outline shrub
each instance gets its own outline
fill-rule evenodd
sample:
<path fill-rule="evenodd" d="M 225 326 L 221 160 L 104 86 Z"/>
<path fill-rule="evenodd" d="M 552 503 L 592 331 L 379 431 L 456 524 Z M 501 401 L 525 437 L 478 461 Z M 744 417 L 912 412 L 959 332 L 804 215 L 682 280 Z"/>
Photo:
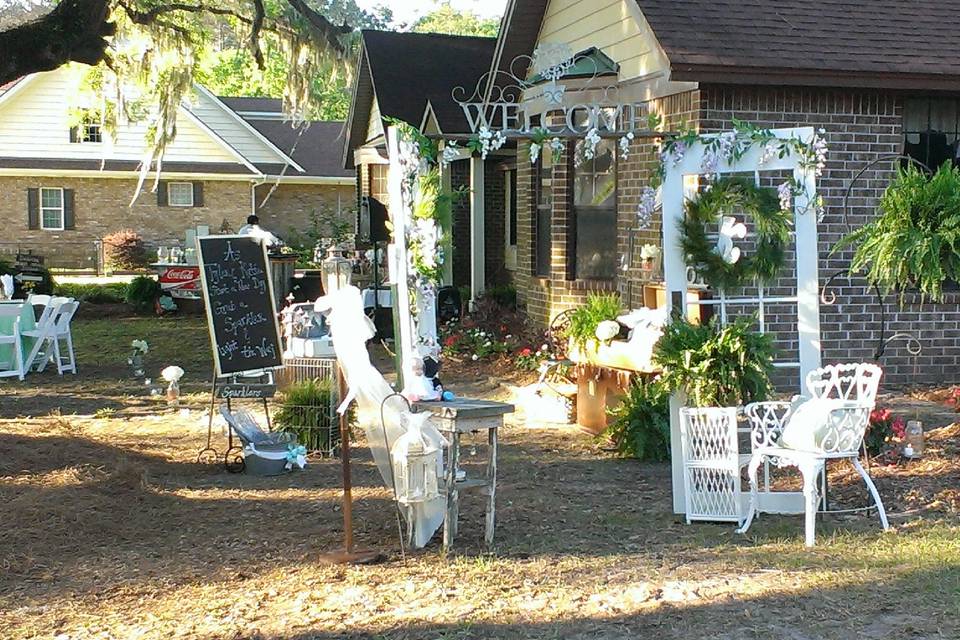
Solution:
<path fill-rule="evenodd" d="M 752 318 L 741 318 L 723 327 L 714 321 L 708 324 L 695 325 L 684 319 L 676 319 L 664 328 L 664 334 L 654 347 L 653 359 L 663 370 L 661 381 L 668 392 L 684 391 L 695 406 L 734 406 L 767 399 L 772 389 L 770 377 L 773 370 L 772 361 L 775 352 L 771 336 L 754 331 Z"/>
<path fill-rule="evenodd" d="M 47 267 L 37 267 L 43 279 L 39 282 L 34 282 L 30 281 L 26 282 L 14 281 L 14 298 L 21 299 L 25 299 L 30 293 L 39 294 L 53 294 L 55 287 L 55 283 L 51 273 Z M 17 275 L 17 270 L 13 264 L 3 259 L 0 259 L 0 275 Z"/>
<path fill-rule="evenodd" d="M 65 283 L 58 284 L 55 288 L 55 295 L 74 298 L 79 301 L 96 304 L 121 303 L 125 302 L 128 285 L 122 282 L 117 283 L 95 284 Z"/>
<path fill-rule="evenodd" d="M 337 402 L 333 379 L 315 379 L 294 384 L 286 391 L 279 409 L 273 416 L 273 423 L 275 427 L 296 437 L 297 441 L 309 451 L 331 452 L 338 446 L 340 439 L 338 415 L 332 410 L 332 403 Z M 348 419 L 352 422 L 352 415 L 348 415 Z"/>
<path fill-rule="evenodd" d="M 925 297 L 937 302 L 942 299 L 943 283 L 948 280 L 960 281 L 960 170 L 946 162 L 931 178 L 912 164 L 900 170 L 883 195 L 879 203 L 880 215 L 871 222 L 848 235 L 838 244 L 837 249 L 847 246 L 855 247 L 850 269 L 854 272 L 863 270 L 868 281 L 886 292 L 899 291 L 901 296 L 906 289 L 914 287 Z"/>
<path fill-rule="evenodd" d="M 152 278 L 145 276 L 138 276 L 132 280 L 126 288 L 125 301 L 138 312 L 147 312 L 153 309 L 156 301 L 160 294 L 161 290 L 159 283 Z"/>
<path fill-rule="evenodd" d="M 571 312 L 568 334 L 579 348 L 583 349 L 590 340 L 596 340 L 595 333 L 600 322 L 616 320 L 621 312 L 621 302 L 619 296 L 615 294 L 590 294 L 585 304 Z"/>
<path fill-rule="evenodd" d="M 140 235 L 131 229 L 126 229 L 106 235 L 103 239 L 103 244 L 106 264 L 109 269 L 116 271 L 124 271 L 139 270 L 147 266 L 149 261 L 146 248 Z"/>
<path fill-rule="evenodd" d="M 638 380 L 630 388 L 620 405 L 609 412 L 610 418 L 607 428 L 603 435 L 612 441 L 621 455 L 645 461 L 670 461 L 670 438 L 669 393 L 659 381 L 644 382 Z"/>
<path fill-rule="evenodd" d="M 492 301 L 501 307 L 513 310 L 517 305 L 517 289 L 512 285 L 497 285 L 488 288 L 483 294 L 484 298 Z"/>
<path fill-rule="evenodd" d="M 871 412 L 868 425 L 864 439 L 864 443 L 869 456 L 876 457 L 898 447 L 898 443 L 903 442 L 905 438 L 905 424 L 902 418 L 893 416 L 890 410 L 886 408 L 878 408 Z"/>

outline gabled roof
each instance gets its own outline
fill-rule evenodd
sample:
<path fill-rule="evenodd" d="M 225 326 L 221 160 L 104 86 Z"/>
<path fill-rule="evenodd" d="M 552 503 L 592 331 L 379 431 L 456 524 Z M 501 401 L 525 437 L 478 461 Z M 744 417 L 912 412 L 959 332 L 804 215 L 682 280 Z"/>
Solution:
<path fill-rule="evenodd" d="M 363 34 L 346 142 L 346 166 L 352 166 L 352 147 L 362 145 L 374 98 L 383 118 L 395 118 L 419 127 L 429 100 L 443 133 L 462 133 L 469 130 L 461 109 L 452 98 L 452 90 L 460 85 L 470 94 L 489 68 L 496 42 L 495 38 L 474 37 L 424 33 L 406 33 L 365 30 Z"/>
<path fill-rule="evenodd" d="M 670 62 L 671 80 L 681 81 L 818 86 L 960 90 L 960 0 L 752 0 L 625 0 L 636 3 Z M 501 25 L 493 67 L 503 69 L 519 55 L 532 55 L 549 0 L 509 0 Z M 524 69 L 513 69 L 522 77 Z"/>
<path fill-rule="evenodd" d="M 268 120 L 248 119 L 249 123 L 278 147 L 282 149 L 304 168 L 306 176 L 353 177 L 355 172 L 343 169 L 340 159 L 344 123 L 340 121 L 314 121 L 299 128 L 294 128 L 291 123 L 278 120 Z M 295 175 L 289 171 L 287 175 Z"/>
<path fill-rule="evenodd" d="M 672 79 L 791 83 L 851 86 L 946 88 L 960 86 L 960 0 L 855 0 L 635 0 L 649 23 L 671 63 Z"/>

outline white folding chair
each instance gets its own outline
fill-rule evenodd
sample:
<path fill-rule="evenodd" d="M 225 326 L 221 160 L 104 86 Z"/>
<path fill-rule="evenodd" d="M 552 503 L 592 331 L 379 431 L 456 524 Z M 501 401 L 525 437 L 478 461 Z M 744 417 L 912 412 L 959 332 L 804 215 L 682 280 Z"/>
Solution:
<path fill-rule="evenodd" d="M 751 486 L 750 510 L 738 532 L 746 533 L 758 509 L 758 469 L 766 461 L 777 467 L 795 466 L 802 474 L 805 508 L 805 541 L 808 548 L 815 545 L 815 519 L 819 502 L 818 479 L 824 472 L 827 460 L 848 459 L 861 476 L 874 500 L 883 530 L 889 529 L 885 510 L 875 485 L 859 461 L 860 451 L 870 415 L 875 405 L 882 370 L 872 363 L 832 365 L 810 372 L 805 380 L 809 396 L 801 403 L 766 402 L 749 404 L 744 410 L 752 424 L 754 446 L 748 470 Z"/>
<path fill-rule="evenodd" d="M 76 365 L 72 340 L 71 321 L 80 303 L 72 300 L 61 304 L 56 308 L 54 322 L 54 330 L 52 338 L 52 354 L 53 360 L 57 366 L 58 374 L 62 375 L 66 370 L 76 374 Z M 65 357 L 61 352 L 61 341 L 65 341 L 66 351 Z"/>
<path fill-rule="evenodd" d="M 23 348 L 20 330 L 20 323 L 21 305 L 5 304 L 0 306 L 0 318 L 13 317 L 13 324 L 12 333 L 6 333 L 0 334 L 0 345 L 9 345 L 11 349 L 11 359 L 7 361 L 0 361 L 0 377 L 7 377 L 16 376 L 22 381 L 25 375 Z"/>
<path fill-rule="evenodd" d="M 34 343 L 24 360 L 24 366 L 27 371 L 34 369 L 39 372 L 43 371 L 52 354 L 53 344 L 53 339 L 55 332 L 55 322 L 58 306 L 51 303 L 46 306 L 37 321 L 34 329 L 20 331 L 21 337 L 35 339 Z"/>
<path fill-rule="evenodd" d="M 53 296 L 44 294 L 32 294 L 32 293 L 28 295 L 26 302 L 31 305 L 36 306 L 48 306 L 51 302 Z"/>

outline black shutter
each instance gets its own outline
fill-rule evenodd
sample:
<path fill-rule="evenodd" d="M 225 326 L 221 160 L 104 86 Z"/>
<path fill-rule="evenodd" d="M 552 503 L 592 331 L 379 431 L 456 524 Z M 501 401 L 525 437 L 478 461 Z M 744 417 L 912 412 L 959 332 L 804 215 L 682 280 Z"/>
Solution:
<path fill-rule="evenodd" d="M 69 139 L 70 143 L 77 143 L 81 142 L 80 137 L 79 128 L 78 126 L 74 126 L 69 128 Z"/>
<path fill-rule="evenodd" d="M 74 197 L 74 189 L 63 189 L 63 198 L 64 230 L 75 230 Z"/>
<path fill-rule="evenodd" d="M 193 190 L 193 207 L 204 207 L 203 194 L 203 182 L 192 182 Z"/>
<path fill-rule="evenodd" d="M 161 207 L 168 206 L 168 200 L 167 181 L 159 181 L 157 189 L 157 205 Z"/>
<path fill-rule="evenodd" d="M 39 189 L 35 188 L 27 188 L 28 228 L 32 230 L 39 229 L 40 225 L 39 214 Z"/>

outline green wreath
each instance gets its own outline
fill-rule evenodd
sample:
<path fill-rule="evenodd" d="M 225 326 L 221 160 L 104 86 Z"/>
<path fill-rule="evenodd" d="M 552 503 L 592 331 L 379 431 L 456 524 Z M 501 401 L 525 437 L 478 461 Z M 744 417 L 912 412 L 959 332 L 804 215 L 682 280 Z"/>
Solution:
<path fill-rule="evenodd" d="M 699 194 L 687 203 L 685 216 L 680 226 L 680 245 L 690 265 L 705 283 L 716 289 L 727 290 L 750 284 L 754 280 L 764 284 L 776 278 L 785 261 L 785 250 L 792 222 L 792 213 L 781 209 L 779 199 L 774 190 L 756 187 L 751 183 L 738 179 L 721 179 L 713 183 L 710 189 Z M 756 238 L 755 247 L 751 255 L 742 257 L 732 265 L 715 251 L 716 243 L 708 238 L 707 225 L 716 225 L 721 217 L 735 209 L 743 210 L 753 221 Z"/>

